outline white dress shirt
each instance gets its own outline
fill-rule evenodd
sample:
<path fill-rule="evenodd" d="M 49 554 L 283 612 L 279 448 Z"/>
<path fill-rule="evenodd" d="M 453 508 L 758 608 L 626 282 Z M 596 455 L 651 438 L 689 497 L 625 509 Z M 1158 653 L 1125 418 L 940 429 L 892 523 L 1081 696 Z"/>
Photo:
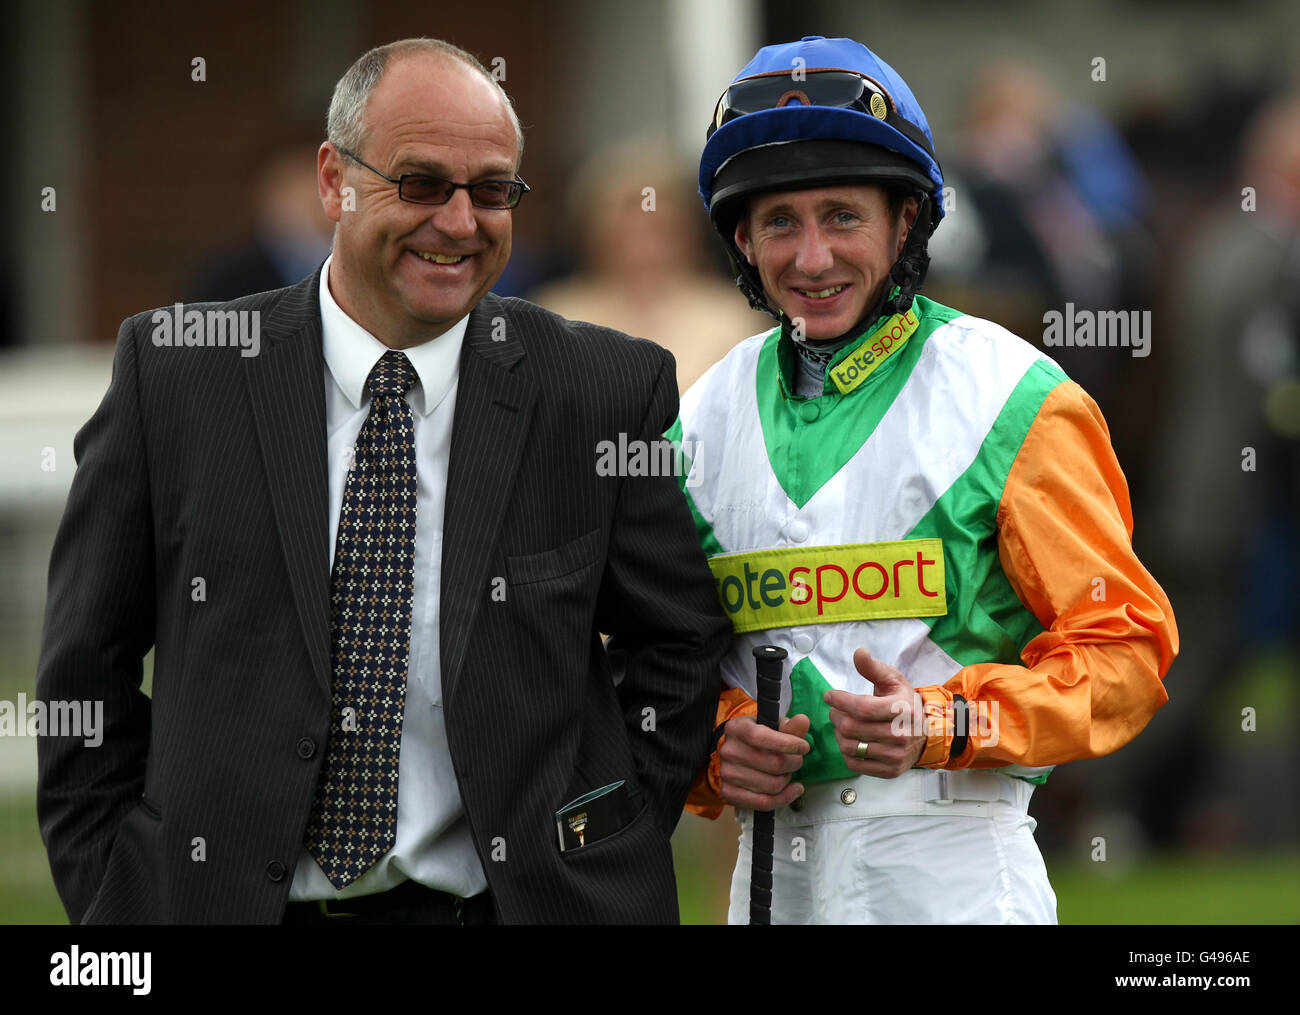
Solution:
<path fill-rule="evenodd" d="M 454 774 L 442 708 L 439 629 L 439 613 L 443 518 L 460 355 L 467 324 L 465 317 L 444 334 L 404 351 L 420 379 L 406 396 L 412 408 L 418 478 L 412 621 L 406 698 L 399 759 L 398 812 L 395 845 L 370 870 L 341 890 L 335 890 L 305 847 L 299 857 L 290 894 L 291 901 L 354 897 L 387 891 L 408 879 L 465 898 L 487 890 L 486 876 L 473 845 Z M 325 367 L 330 559 L 331 574 L 345 481 L 356 439 L 370 408 L 366 380 L 387 347 L 353 320 L 335 302 L 328 285 L 331 256 L 321 269 L 320 292 Z"/>

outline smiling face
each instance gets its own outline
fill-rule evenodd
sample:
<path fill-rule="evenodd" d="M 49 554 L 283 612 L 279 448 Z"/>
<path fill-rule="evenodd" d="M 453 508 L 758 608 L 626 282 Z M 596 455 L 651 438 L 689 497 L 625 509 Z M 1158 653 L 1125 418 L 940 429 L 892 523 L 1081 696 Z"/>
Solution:
<path fill-rule="evenodd" d="M 345 157 L 328 141 L 318 152 L 318 185 L 326 214 L 337 223 L 329 280 L 331 294 L 348 315 L 391 348 L 408 348 L 444 333 L 480 301 L 503 272 L 511 251 L 512 211 L 473 207 L 467 191 L 457 188 L 448 204 L 433 206 L 401 201 L 397 186 Z M 459 61 L 439 54 L 418 53 L 394 57 L 370 95 L 364 112 L 365 141 L 356 155 L 392 178 L 418 172 L 462 183 L 515 177 L 519 142 L 499 91 L 483 75 Z M 348 187 L 355 189 L 355 208 L 346 200 Z"/>
<path fill-rule="evenodd" d="M 802 319 L 806 338 L 813 340 L 835 339 L 853 330 L 880 296 L 891 268 L 901 251 L 918 206 L 914 198 L 906 198 L 901 216 L 892 216 L 886 192 L 877 185 L 853 184 L 767 194 L 754 197 L 736 227 L 735 240 L 740 251 L 757 270 L 768 299 L 792 320 Z"/>

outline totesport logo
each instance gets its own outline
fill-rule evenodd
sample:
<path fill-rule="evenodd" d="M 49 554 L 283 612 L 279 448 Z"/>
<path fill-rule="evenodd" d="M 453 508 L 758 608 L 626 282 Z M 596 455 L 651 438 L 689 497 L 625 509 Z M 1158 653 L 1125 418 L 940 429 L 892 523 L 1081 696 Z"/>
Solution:
<path fill-rule="evenodd" d="M 721 603 L 731 617 L 736 633 L 788 626 L 890 618 L 943 616 L 946 612 L 944 557 L 941 538 L 816 547 L 783 548 L 713 556 L 709 561 Z"/>
<path fill-rule="evenodd" d="M 861 384 L 895 352 L 903 346 L 908 338 L 917 330 L 920 321 L 910 309 L 892 317 L 864 339 L 846 358 L 830 367 L 830 375 L 841 394 L 848 394 Z"/>

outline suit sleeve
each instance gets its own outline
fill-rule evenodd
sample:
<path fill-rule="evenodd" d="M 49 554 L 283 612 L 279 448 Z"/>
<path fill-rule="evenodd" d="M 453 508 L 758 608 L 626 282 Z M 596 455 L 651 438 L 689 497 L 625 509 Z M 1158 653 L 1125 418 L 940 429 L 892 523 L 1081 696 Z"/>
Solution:
<path fill-rule="evenodd" d="M 956 730 L 930 735 L 918 764 L 934 768 L 986 768 L 1006 765 L 1045 766 L 1112 753 L 1137 735 L 1168 697 L 1162 682 L 1178 650 L 1178 635 L 1169 600 L 1135 555 L 1131 543 L 1133 523 L 1128 491 L 1099 408 L 1077 384 L 1064 381 L 1045 400 L 1008 475 L 997 517 L 999 554 L 1003 570 L 1019 598 L 1045 629 L 1021 650 L 1022 666 L 987 663 L 966 666 L 944 685 L 919 688 L 927 713 L 939 721 L 950 715 L 955 694 L 965 698 L 975 717 L 981 708 L 991 721 L 970 723 L 967 744 L 957 757 L 949 758 Z"/>
<path fill-rule="evenodd" d="M 719 663 L 730 643 L 731 625 L 722 613 L 690 513 L 673 476 L 628 476 L 620 492 L 600 594 L 597 622 L 610 637 L 608 649 L 624 673 L 618 691 L 641 782 L 660 827 L 668 835 L 677 823 L 692 782 L 706 762 L 714 712 L 721 687 Z M 659 366 L 652 397 L 635 436 L 655 448 L 678 411 L 675 373 L 671 355 L 658 349 Z"/>
<path fill-rule="evenodd" d="M 51 557 L 41 651 L 35 683 L 39 701 L 102 702 L 102 726 L 94 736 L 42 736 L 38 741 L 37 811 L 55 883 L 71 921 L 79 924 L 100 886 L 118 825 L 142 795 L 150 731 L 150 699 L 141 691 L 142 661 L 154 641 L 154 541 L 146 451 L 141 419 L 132 321 L 126 321 L 119 332 L 111 384 L 100 406 L 74 439 L 76 470 Z"/>

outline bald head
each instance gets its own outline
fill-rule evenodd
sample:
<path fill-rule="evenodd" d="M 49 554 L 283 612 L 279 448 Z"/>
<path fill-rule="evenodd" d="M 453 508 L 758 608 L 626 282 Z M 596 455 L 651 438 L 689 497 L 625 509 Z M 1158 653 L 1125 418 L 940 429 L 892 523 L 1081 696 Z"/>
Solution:
<path fill-rule="evenodd" d="M 524 142 L 521 124 L 508 96 L 497 81 L 478 59 L 468 52 L 442 40 L 412 37 L 369 50 L 356 61 L 336 84 L 328 112 L 327 137 L 337 148 L 356 152 L 362 149 L 366 136 L 365 111 L 373 91 L 386 72 L 394 63 L 410 57 L 423 56 L 445 61 L 449 71 L 467 68 L 477 73 L 494 88 L 509 116 L 517 142 L 517 162 L 522 160 Z"/>

